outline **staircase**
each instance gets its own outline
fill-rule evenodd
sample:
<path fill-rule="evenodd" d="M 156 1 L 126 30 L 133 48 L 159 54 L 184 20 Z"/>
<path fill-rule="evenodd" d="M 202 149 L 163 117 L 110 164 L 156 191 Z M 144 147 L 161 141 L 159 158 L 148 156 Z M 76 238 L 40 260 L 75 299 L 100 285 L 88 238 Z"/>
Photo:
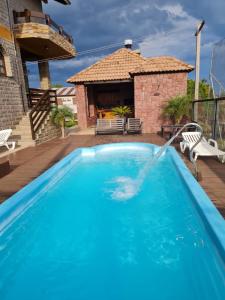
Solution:
<path fill-rule="evenodd" d="M 25 115 L 24 115 L 18 124 L 12 132 L 12 137 L 10 138 L 17 142 L 17 145 L 21 147 L 35 146 L 36 144 L 35 140 L 33 140 L 29 116 L 29 112 Z"/>
<path fill-rule="evenodd" d="M 60 136 L 60 129 L 53 125 L 50 119 L 51 105 L 56 102 L 55 91 L 48 90 L 43 92 L 42 90 L 35 89 L 30 93 L 29 98 L 29 106 L 31 110 L 25 114 L 13 130 L 11 139 L 15 140 L 18 146 L 24 147 L 33 146 L 37 145 L 57 137 Z"/>

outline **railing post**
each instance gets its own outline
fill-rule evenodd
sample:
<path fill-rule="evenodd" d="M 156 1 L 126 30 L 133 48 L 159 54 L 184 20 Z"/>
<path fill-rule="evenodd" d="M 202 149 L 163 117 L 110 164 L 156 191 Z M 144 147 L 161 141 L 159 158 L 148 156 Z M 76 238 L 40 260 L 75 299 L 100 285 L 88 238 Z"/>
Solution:
<path fill-rule="evenodd" d="M 194 106 L 193 107 L 193 120 L 196 122 L 198 122 L 198 102 L 197 101 L 199 100 L 194 99 L 193 102 Z"/>
<path fill-rule="evenodd" d="M 24 9 L 24 14 L 26 23 L 27 22 L 31 22 L 31 13 L 28 9 Z"/>
<path fill-rule="evenodd" d="M 61 26 L 59 26 L 59 34 L 62 35 L 63 35 L 63 27 Z"/>
<path fill-rule="evenodd" d="M 194 114 L 195 108 L 195 101 L 192 101 L 192 119 L 194 122 L 195 118 Z"/>
<path fill-rule="evenodd" d="M 214 111 L 214 117 L 213 132 L 213 137 L 211 138 L 216 139 L 217 126 L 218 114 L 218 110 L 219 112 L 218 107 L 218 101 L 219 100 L 215 99 L 214 106 L 215 110 Z"/>
<path fill-rule="evenodd" d="M 32 116 L 32 112 L 30 112 L 29 116 L 31 129 L 32 139 L 35 140 L 35 134 L 33 120 Z"/>
<path fill-rule="evenodd" d="M 51 19 L 49 15 L 45 15 L 46 25 L 49 25 L 50 27 L 51 23 Z"/>
<path fill-rule="evenodd" d="M 14 24 L 17 24 L 17 13 L 14 9 L 13 11 L 13 16 Z"/>
<path fill-rule="evenodd" d="M 72 36 L 69 36 L 69 41 L 72 45 L 73 44 L 73 40 Z"/>

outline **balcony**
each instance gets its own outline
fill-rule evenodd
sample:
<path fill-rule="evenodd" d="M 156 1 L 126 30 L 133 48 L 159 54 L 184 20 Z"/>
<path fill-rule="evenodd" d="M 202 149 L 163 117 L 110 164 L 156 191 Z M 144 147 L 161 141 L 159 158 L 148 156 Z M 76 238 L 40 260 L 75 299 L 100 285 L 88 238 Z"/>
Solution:
<path fill-rule="evenodd" d="M 14 27 L 15 37 L 18 41 L 22 51 L 22 57 L 26 60 L 34 61 L 41 58 L 48 59 L 64 59 L 74 57 L 76 53 L 72 37 L 64 31 L 63 27 L 58 25 L 51 19 L 49 15 L 39 12 L 25 10 L 22 12 L 18 12 L 14 11 Z"/>

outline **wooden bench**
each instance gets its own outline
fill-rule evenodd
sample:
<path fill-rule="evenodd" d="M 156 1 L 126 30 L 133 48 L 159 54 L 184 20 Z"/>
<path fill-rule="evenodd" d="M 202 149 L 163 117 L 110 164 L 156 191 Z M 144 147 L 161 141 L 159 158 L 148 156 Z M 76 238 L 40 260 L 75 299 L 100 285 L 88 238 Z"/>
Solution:
<path fill-rule="evenodd" d="M 123 118 L 119 118 L 117 119 L 97 119 L 97 122 L 95 132 L 96 136 L 98 134 L 105 134 L 116 133 L 120 133 L 124 134 L 125 128 L 125 122 Z"/>
<path fill-rule="evenodd" d="M 138 118 L 128 118 L 127 125 L 127 130 L 126 128 L 127 133 L 135 134 L 136 133 L 142 133 L 142 123 L 140 119 Z"/>

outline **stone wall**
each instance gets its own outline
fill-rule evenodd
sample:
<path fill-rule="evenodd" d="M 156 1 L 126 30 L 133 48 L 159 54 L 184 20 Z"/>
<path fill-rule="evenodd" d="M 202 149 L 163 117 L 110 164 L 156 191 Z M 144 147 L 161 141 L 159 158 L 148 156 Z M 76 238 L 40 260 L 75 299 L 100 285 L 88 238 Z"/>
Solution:
<path fill-rule="evenodd" d="M 53 52 L 54 54 L 49 56 L 51 57 L 67 55 L 72 57 L 75 56 L 75 49 L 73 44 L 72 44 L 64 37 L 47 25 L 31 22 L 29 23 L 17 24 L 15 27 L 15 34 L 17 39 L 33 39 L 37 38 L 45 40 L 50 41 L 55 44 L 53 50 L 53 46 L 49 43 L 49 47 L 52 47 L 52 51 L 50 48 L 49 52 Z M 46 56 L 46 53 L 43 54 Z"/>
<path fill-rule="evenodd" d="M 36 135 L 36 145 L 38 145 L 56 138 L 61 136 L 61 129 L 52 123 L 50 116 L 48 116 L 45 121 L 41 128 L 39 130 L 37 134 Z"/>
<path fill-rule="evenodd" d="M 16 125 L 21 118 L 25 110 L 23 98 L 25 101 L 24 88 L 23 73 L 21 72 L 22 64 L 20 64 L 20 54 L 16 51 L 19 50 L 15 47 L 14 40 L 12 35 L 9 17 L 7 13 L 8 11 L 7 6 L 5 0 L 0 0 L 0 44 L 3 50 L 4 55 L 8 57 L 9 59 L 10 74 L 7 73 L 8 76 L 0 76 L 0 129 L 12 128 Z M 4 32 L 8 32 L 8 35 L 4 34 Z"/>
<path fill-rule="evenodd" d="M 166 74 L 141 75 L 134 77 L 135 103 L 135 117 L 140 118 L 143 123 L 143 133 L 154 133 L 159 132 L 164 121 L 162 117 L 162 110 L 170 98 L 174 97 L 178 95 L 185 95 L 187 90 L 187 73 L 172 73 Z"/>

